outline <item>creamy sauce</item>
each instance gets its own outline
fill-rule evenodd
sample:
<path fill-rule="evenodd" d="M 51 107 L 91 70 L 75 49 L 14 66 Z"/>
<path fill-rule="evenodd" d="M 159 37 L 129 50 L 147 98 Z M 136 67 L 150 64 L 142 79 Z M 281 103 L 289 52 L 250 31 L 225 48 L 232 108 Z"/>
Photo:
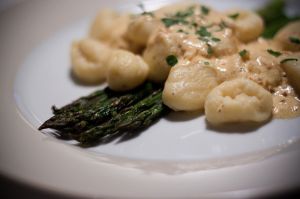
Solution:
<path fill-rule="evenodd" d="M 299 117 L 300 115 L 300 101 L 296 94 L 295 94 L 294 90 L 290 85 L 286 84 L 280 86 L 276 88 L 273 94 L 273 115 L 275 118 L 279 118 L 283 119 L 290 118 Z"/>
<path fill-rule="evenodd" d="M 172 25 L 171 27 L 166 27 L 161 23 L 159 29 L 159 34 L 163 34 L 170 39 L 170 43 L 173 43 L 173 48 L 178 48 L 172 52 L 179 52 L 178 55 L 181 62 L 204 63 L 215 69 L 218 75 L 219 83 L 235 78 L 242 77 L 252 80 L 259 84 L 273 94 L 273 116 L 276 118 L 291 118 L 300 116 L 300 101 L 293 89 L 289 84 L 285 73 L 280 66 L 281 57 L 277 57 L 268 52 L 268 49 L 281 52 L 283 55 L 291 53 L 283 51 L 277 47 L 275 42 L 260 38 L 252 42 L 247 44 L 240 42 L 234 34 L 235 28 L 234 20 L 229 19 L 228 16 L 210 9 L 210 14 L 204 16 L 199 9 L 195 9 L 192 16 L 184 19 L 192 23 L 194 26 L 181 24 Z M 184 10 L 182 6 L 168 7 L 155 12 L 159 17 L 163 17 L 172 15 L 167 13 L 173 13 Z M 238 53 L 244 49 L 250 54 L 244 60 Z M 202 37 L 197 34 L 198 29 L 203 36 Z M 210 55 L 209 47 L 214 52 Z M 205 34 L 209 34 L 209 37 L 205 37 Z M 200 27 L 204 27 L 201 32 Z"/>

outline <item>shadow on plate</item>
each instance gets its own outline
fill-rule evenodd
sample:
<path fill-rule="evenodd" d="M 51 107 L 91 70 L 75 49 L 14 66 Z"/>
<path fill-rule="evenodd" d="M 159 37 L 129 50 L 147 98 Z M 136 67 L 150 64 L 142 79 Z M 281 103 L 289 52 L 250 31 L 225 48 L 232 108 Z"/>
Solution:
<path fill-rule="evenodd" d="M 152 124 L 152 125 L 145 128 L 142 128 L 138 130 L 134 131 L 125 131 L 117 132 L 101 138 L 101 140 L 90 144 L 88 145 L 83 145 L 79 143 L 77 144 L 76 145 L 83 148 L 88 148 L 103 145 L 115 142 L 115 144 L 120 144 L 122 143 L 138 137 L 139 136 L 145 131 L 153 125 L 154 125 L 160 120 L 156 121 Z"/>
<path fill-rule="evenodd" d="M 233 133 L 240 134 L 249 133 L 253 132 L 257 130 L 271 121 L 272 120 L 270 117 L 270 119 L 262 123 L 255 122 L 251 122 L 233 123 L 229 123 L 221 125 L 216 126 L 212 125 L 206 120 L 205 121 L 207 130 L 212 131 L 218 133 L 226 133 L 231 134 L 229 133 L 235 134 Z"/>
<path fill-rule="evenodd" d="M 102 84 L 103 83 L 105 82 L 103 81 L 102 81 L 94 83 L 90 83 L 84 82 L 78 79 L 72 70 L 70 68 L 69 73 L 69 78 L 78 86 L 90 87 L 91 86 L 98 86 Z"/>
<path fill-rule="evenodd" d="M 177 112 L 173 111 L 166 116 L 164 118 L 169 121 L 174 122 L 183 122 L 195 119 L 203 115 L 203 111 L 193 112 Z"/>

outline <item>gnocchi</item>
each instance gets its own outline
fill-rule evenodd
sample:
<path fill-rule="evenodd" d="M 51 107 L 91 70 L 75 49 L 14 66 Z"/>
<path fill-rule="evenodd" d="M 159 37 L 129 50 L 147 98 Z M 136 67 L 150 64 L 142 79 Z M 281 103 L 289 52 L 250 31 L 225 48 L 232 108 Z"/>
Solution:
<path fill-rule="evenodd" d="M 146 46 L 150 37 L 156 30 L 158 26 L 159 22 L 159 21 L 148 15 L 143 15 L 141 16 L 136 18 L 132 20 L 128 26 L 125 36 L 128 40 L 138 46 Z"/>
<path fill-rule="evenodd" d="M 76 77 L 83 82 L 91 84 L 102 82 L 106 79 L 106 74 L 107 68 L 106 64 L 111 51 L 109 47 L 95 40 L 90 38 L 85 38 L 87 39 L 82 39 L 78 41 L 73 42 L 71 50 L 71 54 L 72 70 Z"/>
<path fill-rule="evenodd" d="M 260 36 L 264 29 L 264 24 L 262 18 L 255 13 L 251 11 L 243 10 L 232 10 L 227 13 L 229 17 L 231 17 L 233 22 L 232 22 L 234 30 L 236 31 L 236 35 L 240 41 L 244 42 L 248 42 L 254 40 Z"/>
<path fill-rule="evenodd" d="M 212 89 L 218 85 L 218 83 L 215 70 L 209 66 L 198 64 L 190 64 L 186 65 L 178 65 L 172 68 L 169 75 L 167 81 L 166 79 L 165 86 L 163 92 L 163 102 L 168 106 L 174 110 L 179 111 L 190 111 L 203 110 L 206 97 L 210 91 Z"/>
<path fill-rule="evenodd" d="M 171 68 L 166 61 L 166 57 L 169 55 L 176 55 L 176 56 L 180 54 L 180 49 L 177 48 L 176 43 L 174 46 L 174 39 L 181 39 L 172 34 L 167 34 L 163 32 L 159 32 L 153 39 L 154 40 L 150 41 L 143 55 L 143 57 L 146 62 L 149 66 L 149 79 L 155 82 L 163 82 L 167 79 L 169 72 Z"/>
<path fill-rule="evenodd" d="M 287 57 L 283 63 L 282 61 L 282 66 L 285 72 L 287 73 L 288 77 L 289 80 L 297 92 L 300 93 L 300 55 L 296 55 L 298 56 L 291 57 Z"/>
<path fill-rule="evenodd" d="M 278 32 L 275 36 L 275 41 L 277 41 L 279 45 L 283 50 L 296 51 L 300 51 L 300 20 L 294 22 L 292 22 L 287 25 Z"/>
<path fill-rule="evenodd" d="M 130 52 L 124 50 L 115 50 L 111 53 L 109 61 L 107 63 L 108 68 L 107 75 L 107 81 L 110 88 L 114 90 L 119 91 L 129 90 L 134 88 L 141 84 L 146 80 L 149 70 L 148 66 L 141 57 Z"/>
<path fill-rule="evenodd" d="M 221 84 L 215 88 L 209 93 L 205 102 L 205 111 L 206 119 L 212 124 L 218 125 L 219 124 L 235 122 L 247 122 L 251 121 L 256 122 L 261 122 L 265 121 L 271 117 L 272 111 L 272 95 L 262 87 L 250 80 L 246 79 L 235 79 L 233 80 L 227 81 Z"/>
<path fill-rule="evenodd" d="M 127 27 L 129 23 L 129 15 L 127 14 L 120 14 L 114 11 L 108 9 L 104 9 L 99 12 L 92 24 L 89 33 L 90 37 L 101 41 L 104 42 L 113 47 L 122 48 L 128 48 L 128 43 L 124 40 L 123 35 L 125 34 Z"/>

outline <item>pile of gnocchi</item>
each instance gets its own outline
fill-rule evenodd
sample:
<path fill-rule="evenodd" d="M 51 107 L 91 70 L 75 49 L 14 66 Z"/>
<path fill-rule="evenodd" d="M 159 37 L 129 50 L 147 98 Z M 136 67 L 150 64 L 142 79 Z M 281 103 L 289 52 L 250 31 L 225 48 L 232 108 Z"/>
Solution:
<path fill-rule="evenodd" d="M 264 29 L 264 23 L 261 17 L 252 11 L 237 9 L 220 12 L 201 4 L 192 4 L 183 3 L 166 6 L 152 12 L 148 12 L 143 9 L 143 13 L 137 15 L 120 13 L 110 10 L 103 10 L 99 12 L 91 26 L 88 37 L 73 42 L 71 50 L 72 71 L 78 79 L 85 83 L 96 84 L 106 81 L 110 88 L 117 91 L 124 91 L 133 89 L 147 80 L 163 84 L 163 103 L 175 111 L 204 111 L 207 121 L 214 125 L 235 122 L 264 122 L 273 117 L 278 118 L 291 118 L 300 116 L 300 102 L 298 96 L 300 89 L 300 21 L 290 23 L 280 30 L 273 39 L 267 40 L 260 37 Z"/>

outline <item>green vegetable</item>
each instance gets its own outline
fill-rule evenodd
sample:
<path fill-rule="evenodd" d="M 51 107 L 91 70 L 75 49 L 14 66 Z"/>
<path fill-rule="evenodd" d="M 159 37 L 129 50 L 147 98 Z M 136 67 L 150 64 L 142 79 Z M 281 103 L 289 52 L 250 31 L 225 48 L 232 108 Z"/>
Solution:
<path fill-rule="evenodd" d="M 84 146 L 91 146 L 100 142 L 104 142 L 109 141 L 117 135 L 120 136 L 126 132 L 130 132 L 133 136 L 138 130 L 145 129 L 156 121 L 170 110 L 162 103 L 162 90 L 158 90 L 148 97 L 142 100 L 135 105 L 131 107 L 127 110 L 117 115 L 110 120 L 106 122 L 92 128 L 84 132 L 79 136 L 78 141 Z"/>
<path fill-rule="evenodd" d="M 241 14 L 237 13 L 235 13 L 227 16 L 230 18 L 236 20 L 239 16 Z"/>
<path fill-rule="evenodd" d="M 109 90 L 107 89 L 103 89 L 105 90 L 100 90 L 96 91 L 89 95 L 85 97 L 82 97 L 75 101 L 63 107 L 59 108 L 52 106 L 53 113 L 56 115 L 65 112 L 70 112 L 68 111 L 75 112 L 81 109 L 92 105 L 97 102 L 101 102 L 101 103 L 107 100 L 109 96 Z"/>
<path fill-rule="evenodd" d="M 169 66 L 175 66 L 178 62 L 177 57 L 174 55 L 170 55 L 166 57 L 166 61 Z"/>
<path fill-rule="evenodd" d="M 272 55 L 276 57 L 278 57 L 283 53 L 277 52 L 279 51 L 275 51 L 271 49 L 267 49 L 267 52 Z"/>
<path fill-rule="evenodd" d="M 184 11 L 180 11 L 176 13 L 174 17 L 179 18 L 185 18 L 193 15 L 194 13 L 194 6 L 191 7 L 190 7 L 186 10 Z"/>
<path fill-rule="evenodd" d="M 187 24 L 189 23 L 185 20 L 180 18 L 179 19 L 175 18 L 162 18 L 161 20 L 167 28 L 177 24 Z"/>
<path fill-rule="evenodd" d="M 279 63 L 283 64 L 289 61 L 298 61 L 298 59 L 296 58 L 288 58 L 281 60 L 281 62 Z"/>
<path fill-rule="evenodd" d="M 243 49 L 243 50 L 239 52 L 240 57 L 244 60 L 245 60 L 249 58 L 249 52 L 245 49 Z"/>
<path fill-rule="evenodd" d="M 189 33 L 181 29 L 180 29 L 176 32 L 188 34 Z"/>
<path fill-rule="evenodd" d="M 209 44 L 207 44 L 207 53 L 210 57 L 213 53 L 213 50 L 211 45 Z"/>
<path fill-rule="evenodd" d="M 220 28 L 223 29 L 228 27 L 226 23 L 227 22 L 221 21 L 219 25 Z"/>
<path fill-rule="evenodd" d="M 92 126 L 108 120 L 112 117 L 116 115 L 125 108 L 133 105 L 156 90 L 156 89 L 151 83 L 147 83 L 142 86 L 132 91 L 126 93 L 120 94 L 113 96 L 103 101 L 97 101 L 91 102 L 90 106 L 80 108 L 76 111 L 65 111 L 55 115 L 40 126 L 39 130 L 49 128 L 54 129 L 59 131 L 60 135 L 78 134 Z M 73 105 L 67 105 L 70 107 Z"/>
<path fill-rule="evenodd" d="M 141 3 L 137 5 L 142 11 L 142 14 L 140 15 L 149 15 L 153 17 L 154 17 L 154 14 L 152 12 L 148 12 L 146 11 L 143 3 Z"/>
<path fill-rule="evenodd" d="M 218 38 L 214 37 L 213 36 L 212 41 L 216 42 L 220 42 L 221 40 Z"/>
<path fill-rule="evenodd" d="M 148 15 L 152 17 L 154 17 L 154 14 L 151 12 L 143 12 L 142 15 Z"/>
<path fill-rule="evenodd" d="M 300 39 L 296 37 L 291 37 L 293 36 L 289 37 L 290 42 L 291 42 L 295 44 L 300 44 Z"/>
<path fill-rule="evenodd" d="M 210 9 L 209 8 L 205 6 L 201 6 L 201 11 L 203 15 L 208 15 L 210 11 Z"/>
<path fill-rule="evenodd" d="M 185 19 L 188 17 L 192 16 L 194 13 L 194 6 L 193 6 L 191 7 L 190 7 L 186 10 L 182 11 L 178 11 L 175 15 L 169 17 L 163 18 L 161 20 L 167 28 L 168 28 L 174 25 L 178 24 L 182 24 L 186 25 L 190 23 Z"/>
<path fill-rule="evenodd" d="M 203 26 L 201 26 L 196 32 L 196 34 L 200 35 L 202 37 L 210 37 L 211 35 L 211 33 L 207 31 L 207 28 Z"/>
<path fill-rule="evenodd" d="M 247 52 L 247 50 L 243 49 L 245 50 L 240 51 L 239 54 L 241 57 L 245 56 Z"/>
<path fill-rule="evenodd" d="M 275 21 L 281 18 L 285 18 L 286 16 L 284 12 L 285 3 L 284 0 L 271 0 L 270 2 L 256 12 L 264 19 L 264 21 L 268 27 L 269 23 L 270 24 L 275 22 L 276 23 Z"/>
<path fill-rule="evenodd" d="M 265 38 L 273 38 L 278 31 L 284 26 L 290 22 L 300 19 L 300 17 L 298 16 L 289 17 L 284 13 L 285 5 L 285 1 L 283 0 L 272 0 L 271 2 L 256 12 L 263 18 L 265 25 L 265 29 L 262 35 Z"/>

